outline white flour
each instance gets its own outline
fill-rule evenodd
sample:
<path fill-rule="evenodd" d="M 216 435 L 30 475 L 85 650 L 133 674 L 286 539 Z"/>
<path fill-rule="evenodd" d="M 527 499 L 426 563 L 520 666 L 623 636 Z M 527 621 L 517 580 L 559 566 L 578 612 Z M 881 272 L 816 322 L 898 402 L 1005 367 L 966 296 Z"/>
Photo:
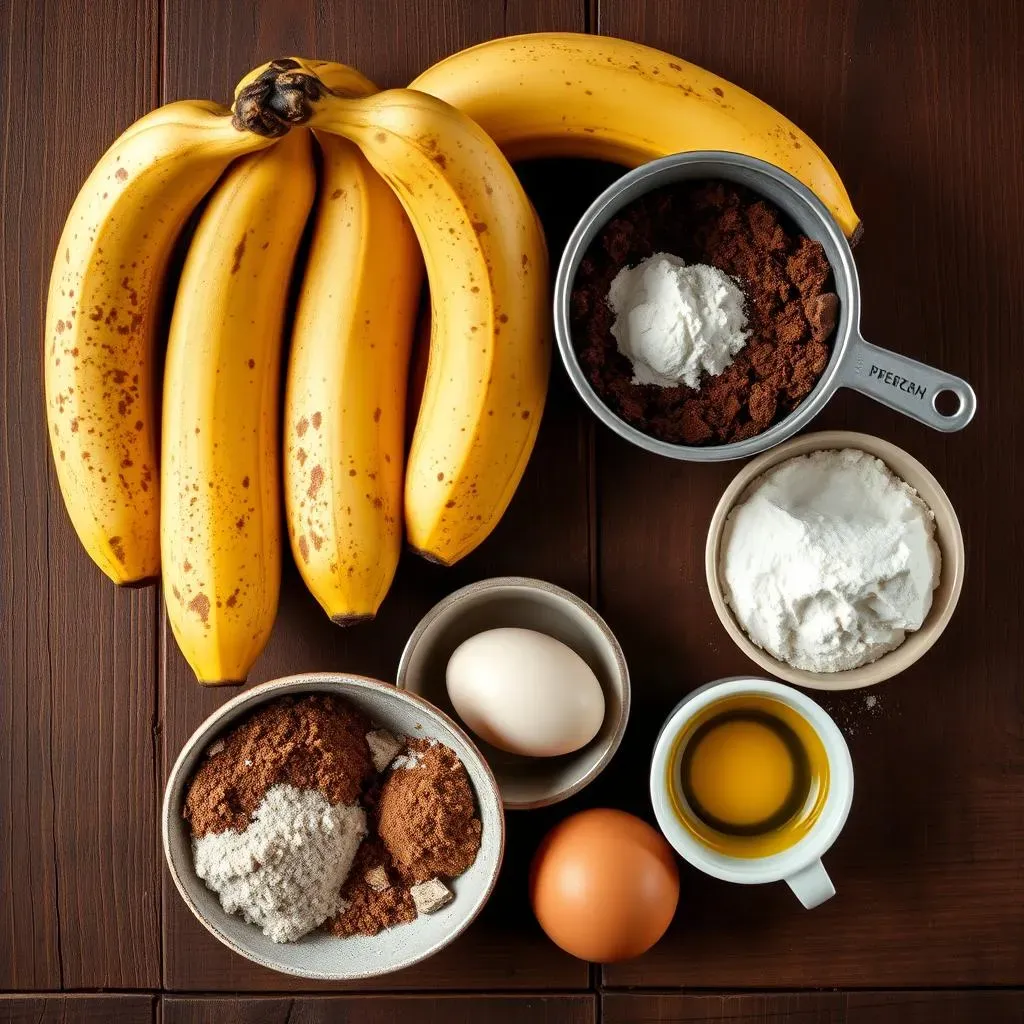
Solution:
<path fill-rule="evenodd" d="M 842 672 L 874 661 L 903 642 L 907 632 L 919 629 L 930 608 L 941 565 L 933 515 L 914 490 L 874 457 L 857 449 L 818 452 L 788 460 L 756 480 L 729 517 L 723 536 L 719 568 L 727 601 L 749 637 L 771 655 L 799 669 L 821 672 Z"/>
<path fill-rule="evenodd" d="M 241 912 L 248 923 L 256 924 L 275 942 L 294 941 L 346 907 L 339 893 L 367 827 L 363 808 L 341 804 L 331 805 L 319 790 L 302 790 L 284 783 L 270 788 L 254 813 L 250 824 L 241 832 L 230 830 L 193 840 L 193 855 L 197 874 L 217 894 L 226 913 Z"/>
<path fill-rule="evenodd" d="M 746 343 L 747 334 L 743 294 L 733 280 L 717 268 L 701 264 L 689 265 L 670 253 L 657 253 L 631 268 L 623 268 L 612 282 L 607 299 L 616 317 L 611 330 L 620 351 L 632 361 L 634 372 L 633 383 L 675 387 L 683 383 L 696 390 L 702 373 L 720 375 Z"/>

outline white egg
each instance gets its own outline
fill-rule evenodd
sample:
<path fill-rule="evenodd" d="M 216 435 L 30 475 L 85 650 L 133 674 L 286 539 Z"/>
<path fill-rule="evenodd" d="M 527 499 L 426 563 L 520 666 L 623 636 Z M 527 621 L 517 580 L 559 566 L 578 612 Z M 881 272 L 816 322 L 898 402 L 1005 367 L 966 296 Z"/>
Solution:
<path fill-rule="evenodd" d="M 522 628 L 497 628 L 473 636 L 458 647 L 449 660 L 446 673 L 448 694 L 456 711 L 471 731 L 497 748 L 517 754 L 538 757 L 566 754 L 585 746 L 598 733 L 605 715 L 604 694 L 592 670 L 574 650 L 548 635 Z"/>

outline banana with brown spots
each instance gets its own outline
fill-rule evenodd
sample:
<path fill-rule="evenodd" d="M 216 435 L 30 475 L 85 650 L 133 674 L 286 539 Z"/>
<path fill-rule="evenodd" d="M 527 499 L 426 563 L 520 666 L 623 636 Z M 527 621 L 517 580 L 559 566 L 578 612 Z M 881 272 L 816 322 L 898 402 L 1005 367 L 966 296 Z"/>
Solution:
<path fill-rule="evenodd" d="M 760 158 L 786 169 L 816 193 L 848 236 L 857 237 L 861 223 L 840 176 L 821 149 L 803 131 L 768 104 L 725 79 L 673 55 L 627 40 L 597 34 L 538 32 L 493 39 L 453 54 L 424 71 L 409 87 L 441 98 L 474 118 L 512 160 L 564 156 L 598 159 L 634 166 L 684 150 L 726 150 Z"/>
<path fill-rule="evenodd" d="M 172 248 L 185 222 L 234 157 L 265 148 L 273 140 L 233 127 L 230 111 L 215 102 L 181 101 L 163 106 L 131 125 L 101 158 L 75 199 L 58 245 L 50 281 L 45 330 L 45 392 L 50 441 L 61 491 L 75 530 L 91 558 L 116 584 L 135 585 L 154 581 L 160 570 L 158 442 L 158 401 L 154 374 L 157 316 Z"/>
<path fill-rule="evenodd" d="M 335 623 L 346 625 L 374 617 L 390 586 L 399 560 L 403 533 L 404 421 L 409 358 L 423 273 L 419 249 L 410 224 L 393 192 L 351 142 L 326 133 L 318 133 L 323 171 L 310 252 L 300 291 L 287 374 L 284 422 L 285 515 L 294 559 L 308 588 Z"/>
<path fill-rule="evenodd" d="M 294 133 L 269 150 L 236 161 L 216 187 L 189 248 L 175 300 L 164 379 L 161 535 L 165 605 L 175 638 L 198 679 L 204 683 L 242 683 L 270 636 L 278 605 L 281 565 L 279 396 L 285 308 L 296 251 L 313 202 L 315 176 L 309 132 Z"/>
<path fill-rule="evenodd" d="M 534 445 L 546 395 L 550 361 L 550 317 L 546 246 L 536 216 L 511 166 L 485 132 L 462 112 L 424 93 L 396 89 L 361 98 L 344 98 L 331 91 L 309 62 L 283 58 L 235 94 L 238 117 L 254 131 L 280 131 L 299 124 L 350 139 L 394 191 L 410 219 L 424 257 L 431 294 L 431 337 L 428 370 L 405 477 L 405 521 L 409 544 L 430 559 L 450 565 L 470 552 L 490 534 L 512 499 Z"/>

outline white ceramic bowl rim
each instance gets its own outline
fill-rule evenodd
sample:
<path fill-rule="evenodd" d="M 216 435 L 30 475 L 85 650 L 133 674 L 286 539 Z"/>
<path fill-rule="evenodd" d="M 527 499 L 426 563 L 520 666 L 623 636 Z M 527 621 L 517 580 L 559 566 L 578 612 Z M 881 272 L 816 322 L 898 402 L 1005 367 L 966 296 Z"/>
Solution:
<path fill-rule="evenodd" d="M 419 696 L 376 679 L 342 672 L 311 672 L 269 680 L 239 694 L 214 711 L 201 723 L 182 747 L 168 775 L 162 804 L 161 823 L 161 839 L 166 863 L 174 884 L 185 903 L 204 927 L 222 943 L 239 955 L 272 970 L 313 980 L 335 981 L 364 979 L 392 973 L 425 960 L 449 944 L 469 927 L 492 894 L 500 873 L 505 847 L 505 825 L 499 789 L 491 769 L 464 730 L 447 715 Z M 496 857 L 489 881 L 457 925 L 440 941 L 420 952 L 387 962 L 378 968 L 343 974 L 291 969 L 285 965 L 269 964 L 239 944 L 205 915 L 195 903 L 171 853 L 170 828 L 180 820 L 177 808 L 171 808 L 171 797 L 175 781 L 195 747 L 205 748 L 231 712 L 251 704 L 254 708 L 275 698 L 289 694 L 322 692 L 315 689 L 316 685 L 325 682 L 340 682 L 409 702 L 417 707 L 427 719 L 436 718 L 464 743 L 473 769 L 490 782 L 491 793 L 498 809 L 495 822 L 498 832 Z"/>
<path fill-rule="evenodd" d="M 706 873 L 726 881 L 744 884 L 759 884 L 781 880 L 821 857 L 834 843 L 846 822 L 852 803 L 854 785 L 852 760 L 845 740 L 832 718 L 812 699 L 798 690 L 777 681 L 754 677 L 742 676 L 717 680 L 699 688 L 683 699 L 670 714 L 658 735 L 653 753 L 650 778 L 651 799 L 659 825 L 669 842 L 685 860 Z M 817 824 L 805 837 L 786 850 L 768 857 L 747 859 L 727 856 L 710 850 L 696 839 L 678 820 L 667 787 L 669 764 L 675 740 L 685 723 L 706 707 L 727 697 L 750 693 L 762 694 L 774 697 L 801 713 L 818 732 L 829 756 L 830 774 L 829 794 Z"/>
<path fill-rule="evenodd" d="M 875 435 L 849 431 L 818 431 L 794 437 L 750 461 L 738 471 L 721 496 L 710 521 L 705 548 L 705 576 L 717 616 L 738 648 L 762 669 L 798 687 L 830 691 L 857 689 L 881 683 L 908 669 L 938 641 L 952 617 L 962 589 L 965 563 L 964 541 L 957 515 L 943 487 L 926 466 L 904 449 Z M 727 517 L 751 485 L 762 475 L 791 458 L 815 451 L 856 448 L 882 460 L 892 472 L 916 489 L 935 516 L 936 536 L 943 549 L 940 590 L 948 583 L 949 589 L 941 604 L 937 603 L 941 591 L 935 590 L 932 607 L 920 629 L 908 635 L 902 645 L 861 667 L 833 673 L 810 672 L 781 662 L 753 642 L 739 624 L 725 598 L 719 574 L 719 551 Z"/>

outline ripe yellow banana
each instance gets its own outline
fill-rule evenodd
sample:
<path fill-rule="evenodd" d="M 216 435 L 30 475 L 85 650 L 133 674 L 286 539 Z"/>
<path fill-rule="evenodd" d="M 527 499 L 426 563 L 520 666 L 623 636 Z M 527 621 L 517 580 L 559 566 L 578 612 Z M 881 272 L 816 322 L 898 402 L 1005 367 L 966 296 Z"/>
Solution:
<path fill-rule="evenodd" d="M 307 125 L 350 138 L 391 186 L 409 215 L 424 255 L 432 299 L 430 356 L 423 398 L 406 471 L 405 508 L 409 544 L 430 558 L 450 565 L 474 549 L 493 529 L 512 497 L 533 448 L 545 397 L 550 360 L 550 329 L 546 248 L 535 214 L 512 169 L 491 139 L 468 117 L 432 96 L 408 90 L 392 90 L 361 99 L 343 99 L 333 94 L 299 61 L 281 61 L 276 80 L 255 81 L 236 98 L 240 120 L 258 130 L 278 130 L 272 123 Z"/>
<path fill-rule="evenodd" d="M 281 558 L 278 397 L 285 305 L 296 251 L 313 199 L 316 183 L 308 132 L 294 133 L 270 150 L 237 160 L 218 184 L 190 245 L 174 304 L 164 381 L 161 535 L 165 604 L 175 638 L 201 683 L 242 682 L 269 637 L 277 609 Z"/>
<path fill-rule="evenodd" d="M 307 586 L 336 624 L 348 624 L 374 616 L 393 579 L 401 551 L 405 407 L 409 356 L 422 276 L 422 260 L 413 231 L 395 195 L 351 142 L 327 133 L 317 133 L 323 159 L 320 195 L 307 267 L 301 285 L 288 369 L 284 421 L 285 511 L 294 559 Z"/>
<path fill-rule="evenodd" d="M 286 524 L 295 561 L 308 588 L 336 624 L 347 624 L 374 617 L 397 569 L 402 537 L 403 435 L 409 349 L 422 275 L 422 261 L 414 234 L 397 199 L 353 144 L 331 134 L 318 136 L 322 165 L 319 201 L 292 334 L 284 412 L 284 471 Z M 370 95 L 377 87 L 347 66 L 330 62 L 311 62 L 322 82 L 342 95 Z M 269 63 L 245 76 L 236 92 L 268 70 Z"/>
<path fill-rule="evenodd" d="M 496 39 L 456 53 L 428 69 L 411 83 L 410 88 L 430 93 L 461 109 L 481 125 L 512 159 L 554 156 L 594 157 L 633 166 L 675 152 L 698 149 L 735 151 L 766 160 L 789 171 L 816 193 L 848 236 L 855 236 L 860 222 L 838 173 L 818 146 L 802 131 L 767 104 L 728 81 L 672 55 L 629 41 L 598 35 L 563 33 L 536 33 Z"/>
<path fill-rule="evenodd" d="M 154 580 L 160 569 L 157 400 L 154 377 L 156 318 L 169 257 L 182 226 L 233 158 L 265 147 L 270 140 L 233 127 L 229 110 L 213 102 L 181 101 L 159 108 L 129 127 L 100 160 L 81 189 L 69 215 L 56 254 L 50 282 L 45 329 L 45 382 L 48 428 L 59 482 L 71 520 L 90 557 L 117 584 L 139 584 Z"/>

